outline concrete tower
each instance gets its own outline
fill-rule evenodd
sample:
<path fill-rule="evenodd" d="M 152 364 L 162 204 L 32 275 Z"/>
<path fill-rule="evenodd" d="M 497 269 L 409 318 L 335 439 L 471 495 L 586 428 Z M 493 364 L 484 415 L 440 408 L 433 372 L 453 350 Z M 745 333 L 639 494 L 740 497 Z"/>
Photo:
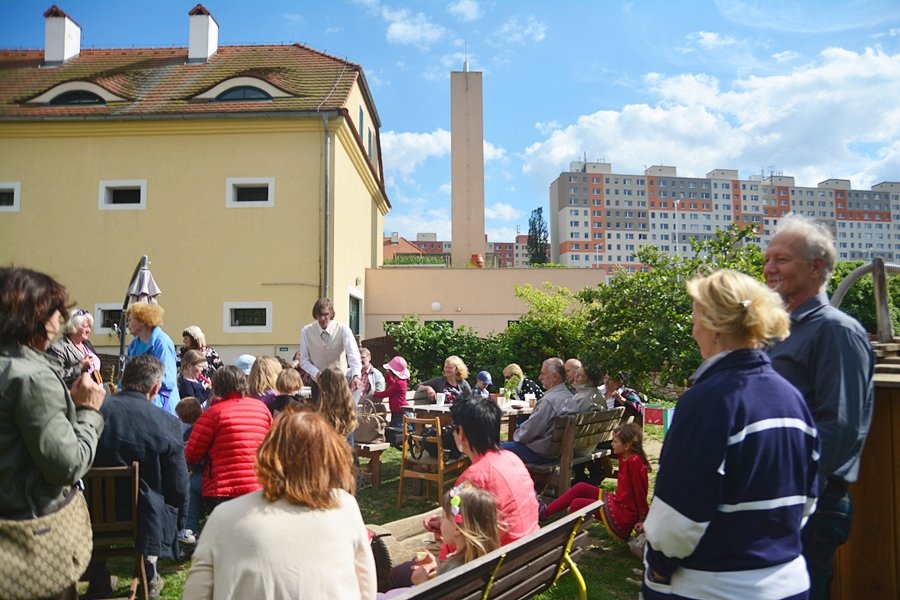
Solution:
<path fill-rule="evenodd" d="M 451 262 L 454 267 L 466 266 L 472 254 L 484 254 L 486 250 L 484 208 L 483 102 L 481 72 L 469 72 L 467 68 L 462 72 L 451 72 L 451 192 L 452 218 L 451 235 L 452 245 Z"/>

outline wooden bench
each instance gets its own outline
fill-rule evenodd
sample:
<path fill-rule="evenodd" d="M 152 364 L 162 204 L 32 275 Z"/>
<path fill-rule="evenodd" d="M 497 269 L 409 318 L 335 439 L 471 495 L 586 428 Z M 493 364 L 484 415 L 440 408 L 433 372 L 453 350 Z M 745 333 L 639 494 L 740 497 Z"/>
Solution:
<path fill-rule="evenodd" d="M 368 459 L 368 464 L 365 470 L 360 469 L 360 475 L 364 481 L 372 485 L 373 489 L 377 491 L 380 489 L 381 467 L 381 454 L 391 446 L 386 442 L 381 443 L 355 443 L 355 449 L 358 457 Z"/>
<path fill-rule="evenodd" d="M 539 491 L 547 486 L 555 487 L 558 495 L 563 493 L 570 488 L 573 467 L 587 463 L 604 462 L 607 469 L 606 476 L 610 476 L 609 461 L 612 452 L 607 443 L 611 441 L 613 432 L 619 425 L 630 421 L 631 417 L 625 415 L 624 406 L 611 409 L 597 410 L 556 418 L 551 452 L 560 458 L 552 463 L 526 465 Z"/>
<path fill-rule="evenodd" d="M 542 528 L 533 534 L 503 547 L 460 567 L 453 569 L 422 584 L 414 586 L 395 598 L 399 599 L 468 600 L 484 599 L 503 600 L 524 600 L 542 592 L 553 586 L 563 575 L 570 573 L 575 578 L 581 600 L 587 600 L 587 588 L 575 560 L 588 548 L 588 532 L 585 527 L 603 505 L 600 500 Z"/>

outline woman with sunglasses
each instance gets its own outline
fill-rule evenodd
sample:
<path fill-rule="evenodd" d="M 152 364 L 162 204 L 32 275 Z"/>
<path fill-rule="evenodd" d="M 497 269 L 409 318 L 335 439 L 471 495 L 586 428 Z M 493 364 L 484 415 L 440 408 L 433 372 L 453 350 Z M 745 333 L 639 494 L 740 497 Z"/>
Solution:
<path fill-rule="evenodd" d="M 70 387 L 82 373 L 95 373 L 99 375 L 101 364 L 99 357 L 88 339 L 93 329 L 94 319 L 91 313 L 84 309 L 78 309 L 72 313 L 63 330 L 64 335 L 50 346 L 49 351 L 63 361 L 63 380 Z M 101 377 L 97 383 L 103 382 Z"/>

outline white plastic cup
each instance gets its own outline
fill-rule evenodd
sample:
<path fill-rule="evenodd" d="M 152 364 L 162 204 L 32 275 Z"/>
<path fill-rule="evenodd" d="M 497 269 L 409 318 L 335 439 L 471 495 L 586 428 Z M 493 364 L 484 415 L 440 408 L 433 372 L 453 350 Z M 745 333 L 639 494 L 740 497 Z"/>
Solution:
<path fill-rule="evenodd" d="M 534 407 L 536 403 L 536 394 L 532 393 L 526 393 L 524 397 L 526 402 L 530 408 L 534 408 Z"/>
<path fill-rule="evenodd" d="M 435 396 L 435 402 L 437 406 L 443 406 L 445 402 L 446 394 L 444 393 L 436 393 Z"/>

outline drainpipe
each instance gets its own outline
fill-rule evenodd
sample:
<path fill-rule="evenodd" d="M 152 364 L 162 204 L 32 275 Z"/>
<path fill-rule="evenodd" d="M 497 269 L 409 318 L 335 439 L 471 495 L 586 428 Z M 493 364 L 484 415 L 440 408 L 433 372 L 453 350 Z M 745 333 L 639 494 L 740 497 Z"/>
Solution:
<path fill-rule="evenodd" d="M 329 122 L 328 124 L 329 113 L 323 113 L 322 116 L 325 138 L 324 143 L 325 161 L 324 174 L 324 205 L 325 210 L 324 221 L 324 242 L 323 259 L 324 263 L 323 274 L 323 280 L 324 288 L 321 297 L 331 298 L 330 241 L 331 211 L 330 174 L 331 163 L 330 156 L 331 148 Z"/>

